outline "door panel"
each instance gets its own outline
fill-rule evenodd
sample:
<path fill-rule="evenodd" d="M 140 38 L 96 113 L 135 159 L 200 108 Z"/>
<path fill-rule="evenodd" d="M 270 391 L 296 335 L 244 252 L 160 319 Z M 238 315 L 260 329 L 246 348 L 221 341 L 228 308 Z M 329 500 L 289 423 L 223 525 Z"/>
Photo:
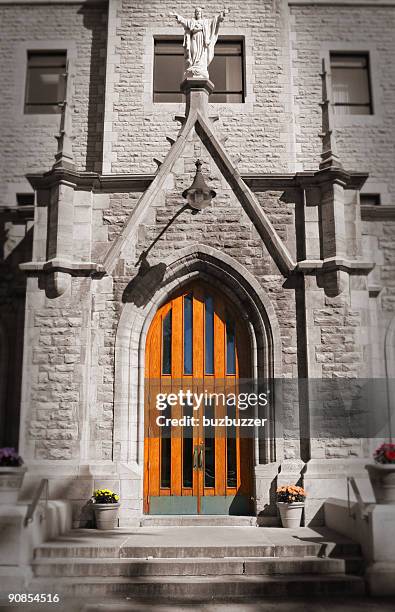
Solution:
<path fill-rule="evenodd" d="M 238 417 L 238 409 L 221 401 L 202 403 L 198 410 L 194 410 L 192 405 L 167 405 L 159 412 L 156 408 L 157 393 L 176 393 L 180 390 L 190 390 L 194 393 L 238 393 L 238 379 L 250 377 L 250 350 L 247 331 L 242 319 L 228 300 L 208 284 L 196 282 L 179 292 L 156 313 L 147 336 L 145 378 L 145 419 L 144 512 L 154 514 L 248 514 L 251 510 L 252 478 L 252 439 L 239 437 L 239 431 L 221 427 L 203 427 L 203 418 L 221 418 L 226 415 Z M 157 415 L 179 419 L 185 416 L 193 416 L 200 421 L 198 425 L 183 427 L 156 427 Z"/>

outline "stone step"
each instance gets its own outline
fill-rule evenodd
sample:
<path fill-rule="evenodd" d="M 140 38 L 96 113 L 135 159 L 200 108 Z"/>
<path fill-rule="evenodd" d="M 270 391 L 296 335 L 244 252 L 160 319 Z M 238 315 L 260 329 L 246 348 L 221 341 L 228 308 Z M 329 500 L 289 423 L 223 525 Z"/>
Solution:
<path fill-rule="evenodd" d="M 59 559 L 42 559 L 33 563 L 32 567 L 35 577 L 50 577 L 54 578 L 70 576 L 80 577 L 93 576 L 113 577 L 140 576 L 209 576 L 232 575 L 271 575 L 306 574 L 344 574 L 346 567 L 344 559 L 337 559 L 310 557 L 302 558 L 234 558 L 230 557 L 219 559 L 199 559 L 194 558 L 174 559 L 83 559 L 79 558 Z"/>
<path fill-rule="evenodd" d="M 197 576 L 189 577 L 181 576 L 161 577 L 157 576 L 137 577 L 85 577 L 78 580 L 74 577 L 67 577 L 50 580 L 46 578 L 34 578 L 29 585 L 29 593 L 41 593 L 48 592 L 61 594 L 65 597 L 104 597 L 110 594 L 123 594 L 136 598 L 148 598 L 155 599 L 159 597 L 170 600 L 228 599 L 234 597 L 291 597 L 354 596 L 363 595 L 365 591 L 364 582 L 362 578 L 340 574 L 314 575 L 295 575 L 279 576 Z"/>
<path fill-rule="evenodd" d="M 360 552 L 360 546 L 350 541 L 346 542 L 332 543 L 324 549 L 321 544 L 304 542 L 292 544 L 276 545 L 238 545 L 190 546 L 186 545 L 170 546 L 130 546 L 126 544 L 119 546 L 93 546 L 75 545 L 70 542 L 66 544 L 58 543 L 47 543 L 35 549 L 35 559 L 50 558 L 122 558 L 132 559 L 141 558 L 145 559 L 150 558 L 166 559 L 171 558 L 197 558 L 256 557 L 330 557 L 358 556 Z"/>
<path fill-rule="evenodd" d="M 219 515 L 179 515 L 175 516 L 151 515 L 145 515 L 140 521 L 140 526 L 145 527 L 176 526 L 257 526 L 257 520 L 256 516 L 241 516 Z"/>

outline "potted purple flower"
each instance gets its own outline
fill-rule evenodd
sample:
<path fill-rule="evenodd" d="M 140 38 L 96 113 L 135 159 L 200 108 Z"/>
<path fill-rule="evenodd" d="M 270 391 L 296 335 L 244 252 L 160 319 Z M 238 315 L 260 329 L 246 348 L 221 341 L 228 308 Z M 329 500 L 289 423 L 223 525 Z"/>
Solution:
<path fill-rule="evenodd" d="M 377 504 L 395 504 L 395 443 L 384 443 L 374 452 L 374 464 L 370 464 L 366 466 L 376 498 Z"/>
<path fill-rule="evenodd" d="M 17 502 L 20 489 L 21 488 L 26 469 L 23 465 L 23 460 L 14 448 L 8 447 L 0 448 L 0 504 L 14 504 Z"/>

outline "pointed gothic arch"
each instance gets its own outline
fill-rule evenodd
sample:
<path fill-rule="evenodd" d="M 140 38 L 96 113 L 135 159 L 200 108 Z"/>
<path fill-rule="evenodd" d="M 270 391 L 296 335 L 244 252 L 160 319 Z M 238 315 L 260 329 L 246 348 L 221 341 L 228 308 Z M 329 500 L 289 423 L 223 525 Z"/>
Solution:
<path fill-rule="evenodd" d="M 151 268 L 143 273 L 139 283 L 135 278 L 124 293 L 124 305 L 117 329 L 115 349 L 114 441 L 113 459 L 128 465 L 137 474 L 142 475 L 144 448 L 144 376 L 146 335 L 157 310 L 177 288 L 198 279 L 213 284 L 232 300 L 245 317 L 250 337 L 254 377 L 270 379 L 281 376 L 281 349 L 279 327 L 273 306 L 264 290 L 245 267 L 228 255 L 206 245 L 194 245 L 178 251 L 164 264 L 159 264 L 160 271 Z M 267 463 L 275 460 L 274 433 L 264 448 L 256 448 L 255 463 Z M 275 418 L 273 413 L 272 418 L 274 428 Z"/>

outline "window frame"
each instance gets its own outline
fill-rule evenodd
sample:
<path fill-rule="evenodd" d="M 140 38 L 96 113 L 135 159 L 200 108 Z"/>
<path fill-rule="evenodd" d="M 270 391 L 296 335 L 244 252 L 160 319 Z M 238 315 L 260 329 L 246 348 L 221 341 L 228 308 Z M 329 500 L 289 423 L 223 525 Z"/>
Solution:
<path fill-rule="evenodd" d="M 44 55 L 48 56 L 55 55 L 64 55 L 64 73 L 67 69 L 68 55 L 66 49 L 27 49 L 26 67 L 25 76 L 24 115 L 57 115 L 61 113 L 61 103 L 65 100 L 60 100 L 55 102 L 37 103 L 28 102 L 28 97 L 31 74 L 30 69 L 33 68 L 42 68 L 51 67 L 51 65 L 33 66 L 29 65 L 30 58 L 35 55 Z M 53 112 L 30 112 L 26 109 L 29 107 L 34 107 L 34 106 L 42 108 L 46 106 L 58 106 L 57 110 Z M 66 97 L 67 93 L 65 88 L 64 98 Z M 63 65 L 58 67 L 63 67 Z"/>
<path fill-rule="evenodd" d="M 69 77 L 74 74 L 76 64 L 77 52 L 76 41 L 71 39 L 59 39 L 55 40 L 26 40 L 17 44 L 15 50 L 14 75 L 15 90 L 14 97 L 15 102 L 13 110 L 15 122 L 27 129 L 38 126 L 41 127 L 50 127 L 57 130 L 59 127 L 61 114 L 57 113 L 47 113 L 25 114 L 25 95 L 28 51 L 37 51 L 44 52 L 57 51 L 61 50 L 67 52 L 67 61 Z"/>
<path fill-rule="evenodd" d="M 373 110 L 373 114 L 369 115 L 336 114 L 332 111 L 333 123 L 335 127 L 352 127 L 357 128 L 369 126 L 377 126 L 383 123 L 382 89 L 379 78 L 381 73 L 379 69 L 380 67 L 380 56 L 375 45 L 365 41 L 349 42 L 341 42 L 336 40 L 327 42 L 321 44 L 320 48 L 319 67 L 317 72 L 321 71 L 322 60 L 324 60 L 328 76 L 328 98 L 331 103 L 333 101 L 331 68 L 330 65 L 330 53 L 346 54 L 351 53 L 360 54 L 358 53 L 369 53 L 371 96 L 371 102 Z"/>
<path fill-rule="evenodd" d="M 349 51 L 345 52 L 337 51 L 330 51 L 329 55 L 330 67 L 330 72 L 332 80 L 332 92 L 333 90 L 333 78 L 332 71 L 337 68 L 332 63 L 332 59 L 337 56 L 338 57 L 342 56 L 353 58 L 364 58 L 366 61 L 366 67 L 362 68 L 367 71 L 368 103 L 355 103 L 351 102 L 345 103 L 338 103 L 334 101 L 332 96 L 332 105 L 335 107 L 358 107 L 369 108 L 369 113 L 356 113 L 356 116 L 369 116 L 374 115 L 374 111 L 372 91 L 370 56 L 369 51 L 361 52 L 363 51 Z M 351 67 L 343 67 L 343 69 L 352 71 L 359 68 Z M 339 113 L 342 115 L 349 115 L 352 113 Z"/>
<path fill-rule="evenodd" d="M 175 91 L 163 92 L 155 90 L 155 64 L 156 56 L 155 49 L 157 42 L 170 42 L 168 43 L 182 42 L 183 36 L 179 34 L 175 35 L 153 35 L 153 50 L 152 73 L 152 102 L 155 106 L 159 104 L 163 104 L 167 106 L 171 104 L 185 104 L 185 97 L 182 92 Z M 240 44 L 241 51 L 238 55 L 233 54 L 229 56 L 241 57 L 241 91 L 218 91 L 214 90 L 214 94 L 224 95 L 229 94 L 241 94 L 242 100 L 235 102 L 219 102 L 209 100 L 211 104 L 228 104 L 233 107 L 236 105 L 245 105 L 248 93 L 247 89 L 246 68 L 246 45 L 245 36 L 241 35 L 234 35 L 230 36 L 225 34 L 218 37 L 218 42 L 225 44 Z M 154 96 L 161 93 L 178 94 L 179 92 L 182 96 L 182 99 L 178 101 L 171 101 L 167 102 L 161 101 L 155 101 Z M 159 54 L 172 56 L 174 54 Z"/>

